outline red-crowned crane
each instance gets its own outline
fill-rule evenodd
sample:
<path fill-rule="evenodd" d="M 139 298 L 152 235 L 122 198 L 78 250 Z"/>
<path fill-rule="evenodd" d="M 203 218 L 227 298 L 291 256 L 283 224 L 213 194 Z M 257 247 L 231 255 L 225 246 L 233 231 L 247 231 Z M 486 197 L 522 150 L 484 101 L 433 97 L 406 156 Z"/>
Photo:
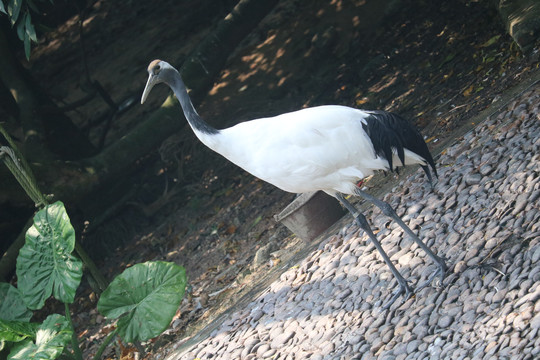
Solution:
<path fill-rule="evenodd" d="M 361 229 L 365 231 L 398 281 L 399 286 L 385 308 L 389 307 L 402 293 L 408 298 L 412 291 L 407 282 L 395 267 L 372 231 L 365 217 L 345 198 L 343 194 L 359 196 L 375 204 L 385 214 L 397 222 L 419 247 L 423 249 L 435 262 L 438 268 L 421 287 L 428 285 L 437 276 L 443 281 L 447 267 L 444 260 L 431 251 L 400 218 L 389 204 L 363 191 L 356 185 L 359 180 L 372 174 L 377 170 L 395 170 L 399 165 L 420 164 L 431 182 L 430 166 L 437 177 L 434 161 L 420 133 L 400 116 L 384 111 L 366 111 L 343 106 L 331 105 L 308 108 L 271 117 L 242 122 L 232 127 L 219 130 L 206 123 L 197 113 L 190 99 L 179 72 L 167 62 L 155 59 L 148 67 L 149 77 L 141 99 L 143 104 L 154 85 L 164 82 L 171 88 L 178 99 L 188 122 L 195 134 L 202 143 L 253 175 L 287 192 L 301 193 L 321 190 L 338 199 L 351 214 Z"/>

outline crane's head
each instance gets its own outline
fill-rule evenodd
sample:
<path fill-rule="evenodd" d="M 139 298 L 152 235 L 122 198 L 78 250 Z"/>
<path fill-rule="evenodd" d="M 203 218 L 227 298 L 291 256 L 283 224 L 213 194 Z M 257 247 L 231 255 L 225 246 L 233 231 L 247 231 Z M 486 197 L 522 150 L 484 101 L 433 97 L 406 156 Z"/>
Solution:
<path fill-rule="evenodd" d="M 148 70 L 149 76 L 144 90 L 142 96 L 141 100 L 141 104 L 143 104 L 154 85 L 158 84 L 162 82 L 166 82 L 166 75 L 170 72 L 166 70 L 175 70 L 170 64 L 164 61 L 160 60 L 154 60 L 148 65 Z"/>

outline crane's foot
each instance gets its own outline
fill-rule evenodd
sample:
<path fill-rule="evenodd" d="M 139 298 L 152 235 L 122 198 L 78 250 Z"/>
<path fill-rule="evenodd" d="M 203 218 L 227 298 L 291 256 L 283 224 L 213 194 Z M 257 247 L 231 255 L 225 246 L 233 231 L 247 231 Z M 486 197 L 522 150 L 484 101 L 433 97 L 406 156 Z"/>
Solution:
<path fill-rule="evenodd" d="M 404 294 L 404 298 L 403 302 L 407 301 L 412 295 L 413 293 L 412 289 L 408 284 L 407 280 L 401 279 L 403 280 L 398 279 L 399 286 L 398 287 L 393 293 L 393 294 L 390 300 L 387 304 L 383 306 L 383 309 L 386 310 L 390 308 L 400 295 Z"/>
<path fill-rule="evenodd" d="M 416 291 L 419 291 L 427 286 L 431 284 L 436 277 L 440 277 L 439 282 L 436 287 L 442 287 L 444 282 L 444 278 L 448 269 L 447 265 L 446 264 L 445 259 L 438 257 L 438 259 L 437 264 L 438 268 L 428 279 L 428 280 L 423 283 L 416 288 Z"/>

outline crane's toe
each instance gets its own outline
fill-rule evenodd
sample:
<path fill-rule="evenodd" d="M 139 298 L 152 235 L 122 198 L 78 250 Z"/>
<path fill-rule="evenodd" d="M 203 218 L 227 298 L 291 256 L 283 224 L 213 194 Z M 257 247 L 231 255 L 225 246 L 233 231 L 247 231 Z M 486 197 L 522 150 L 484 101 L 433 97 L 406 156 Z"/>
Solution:
<path fill-rule="evenodd" d="M 439 261 L 437 261 L 437 270 L 433 272 L 433 273 L 428 279 L 428 280 L 423 283 L 416 288 L 416 292 L 422 289 L 431 284 L 436 277 L 439 277 L 439 283 L 435 285 L 438 287 L 442 287 L 444 283 L 444 279 L 448 268 L 446 264 L 445 259 L 439 257 Z"/>
<path fill-rule="evenodd" d="M 383 307 L 384 310 L 389 309 L 397 299 L 400 295 L 404 294 L 404 298 L 403 302 L 407 301 L 412 295 L 413 293 L 412 289 L 408 284 L 407 280 L 401 281 L 398 280 L 399 285 L 398 287 L 393 293 L 393 294 L 389 302 L 385 305 Z"/>

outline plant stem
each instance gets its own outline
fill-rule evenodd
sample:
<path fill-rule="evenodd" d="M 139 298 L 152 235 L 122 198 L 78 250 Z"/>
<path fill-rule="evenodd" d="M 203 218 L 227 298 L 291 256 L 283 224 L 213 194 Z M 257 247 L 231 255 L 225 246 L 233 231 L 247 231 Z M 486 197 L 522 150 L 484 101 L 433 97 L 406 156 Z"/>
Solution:
<path fill-rule="evenodd" d="M 105 339 L 94 356 L 93 359 L 94 360 L 99 360 L 101 357 L 105 349 L 110 343 L 114 338 L 118 331 L 118 328 L 115 329 L 115 330 L 110 333 L 109 334 Z"/>
<path fill-rule="evenodd" d="M 65 307 L 65 311 L 66 317 L 71 327 L 72 331 L 72 346 L 74 355 L 76 360 L 83 360 L 82 353 L 79 346 L 77 337 L 72 321 L 70 313 L 69 306 L 67 303 L 64 303 Z"/>
<path fill-rule="evenodd" d="M 136 341 L 132 344 L 134 344 L 138 351 L 140 355 L 140 356 L 144 358 L 146 352 L 144 348 L 140 342 L 141 341 Z"/>
<path fill-rule="evenodd" d="M 81 259 L 98 285 L 99 289 L 93 289 L 100 294 L 108 287 L 108 283 L 104 276 L 101 273 L 93 261 L 90 257 L 86 252 L 77 239 L 75 242 L 75 250 Z"/>
<path fill-rule="evenodd" d="M 27 194 L 35 203 L 37 207 L 45 206 L 48 202 L 44 196 L 39 190 L 31 172 L 25 168 L 22 158 L 18 158 L 15 150 L 7 146 L 2 146 L 0 149 L 0 157 L 13 175 Z"/>
<path fill-rule="evenodd" d="M 37 207 L 45 206 L 49 203 L 46 198 L 39 189 L 35 178 L 28 163 L 21 152 L 20 152 L 15 143 L 4 128 L 0 124 L 0 132 L 7 141 L 10 146 L 3 146 L 0 150 L 0 159 L 2 155 L 7 156 L 4 160 L 6 165 L 20 184 L 31 199 L 35 202 Z"/>

